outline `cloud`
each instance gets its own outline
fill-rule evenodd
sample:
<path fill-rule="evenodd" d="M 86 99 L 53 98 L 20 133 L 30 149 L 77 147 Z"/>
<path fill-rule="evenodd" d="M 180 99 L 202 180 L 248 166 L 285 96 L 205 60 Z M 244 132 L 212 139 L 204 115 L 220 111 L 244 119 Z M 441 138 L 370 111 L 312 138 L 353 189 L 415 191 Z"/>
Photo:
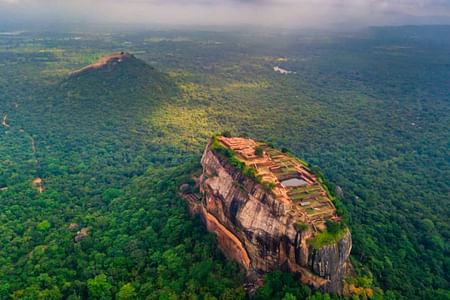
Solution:
<path fill-rule="evenodd" d="M 0 0 L 0 17 L 2 12 L 7 15 L 26 20 L 34 19 L 44 21 L 80 21 L 179 24 L 208 25 L 249 24 L 269 26 L 292 27 L 325 27 L 337 24 L 358 24 L 362 26 L 403 23 L 408 23 L 416 17 L 428 17 L 439 16 L 450 17 L 450 0 L 127 0 Z"/>

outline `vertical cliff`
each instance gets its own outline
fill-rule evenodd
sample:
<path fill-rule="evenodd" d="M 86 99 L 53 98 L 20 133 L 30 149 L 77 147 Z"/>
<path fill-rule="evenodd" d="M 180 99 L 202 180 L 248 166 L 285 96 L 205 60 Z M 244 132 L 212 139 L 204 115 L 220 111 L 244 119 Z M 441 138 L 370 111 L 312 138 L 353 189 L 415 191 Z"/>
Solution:
<path fill-rule="evenodd" d="M 344 279 L 348 274 L 351 267 L 348 259 L 352 245 L 350 232 L 344 228 L 334 235 L 328 233 L 327 220 L 333 220 L 334 224 L 340 223 L 334 206 L 319 181 L 303 163 L 266 145 L 247 139 L 219 137 L 209 143 L 203 154 L 201 162 L 203 169 L 199 182 L 201 199 L 190 198 L 189 202 L 192 211 L 201 215 L 209 231 L 217 234 L 219 246 L 227 257 L 236 261 L 245 267 L 249 275 L 260 274 L 269 271 L 280 269 L 298 274 L 301 281 L 323 291 L 342 294 L 344 285 Z M 327 234 L 328 240 L 322 241 L 321 235 Z M 329 236 L 333 237 L 330 242 Z"/>

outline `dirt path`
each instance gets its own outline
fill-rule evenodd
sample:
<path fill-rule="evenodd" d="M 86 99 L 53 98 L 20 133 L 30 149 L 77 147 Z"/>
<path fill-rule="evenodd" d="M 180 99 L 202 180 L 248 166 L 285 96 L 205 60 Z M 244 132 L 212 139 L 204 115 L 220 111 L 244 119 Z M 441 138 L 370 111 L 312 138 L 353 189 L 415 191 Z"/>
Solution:
<path fill-rule="evenodd" d="M 40 164 L 37 155 L 37 150 L 35 138 L 29 133 L 24 129 L 20 129 L 20 133 L 21 132 L 25 134 L 29 137 L 31 143 L 31 147 L 32 153 L 36 162 L 36 166 L 38 171 L 39 169 Z M 40 177 L 36 177 L 32 182 L 33 186 L 37 189 L 40 194 L 44 191 L 44 186 L 43 181 Z M 8 120 L 8 114 L 4 114 L 1 125 L 2 124 L 5 128 L 10 128 L 10 126 Z M 16 104 L 15 103 L 17 109 L 18 106 L 16 102 Z"/>
<path fill-rule="evenodd" d="M 36 146 L 35 140 L 30 134 L 31 145 L 33 154 L 35 155 L 37 151 Z"/>
<path fill-rule="evenodd" d="M 9 128 L 10 126 L 8 123 L 8 116 L 6 113 L 3 117 L 2 121 L 2 125 L 6 128 Z"/>
<path fill-rule="evenodd" d="M 36 167 L 38 171 L 40 168 L 40 164 L 36 154 L 37 154 L 37 149 L 35 140 L 33 136 L 24 130 L 24 133 L 28 134 L 29 138 L 30 138 L 32 151 L 34 158 L 36 162 Z M 44 187 L 44 183 L 42 179 L 43 178 L 37 177 L 32 181 L 33 186 L 36 188 L 39 193 L 43 193 L 45 189 Z"/>

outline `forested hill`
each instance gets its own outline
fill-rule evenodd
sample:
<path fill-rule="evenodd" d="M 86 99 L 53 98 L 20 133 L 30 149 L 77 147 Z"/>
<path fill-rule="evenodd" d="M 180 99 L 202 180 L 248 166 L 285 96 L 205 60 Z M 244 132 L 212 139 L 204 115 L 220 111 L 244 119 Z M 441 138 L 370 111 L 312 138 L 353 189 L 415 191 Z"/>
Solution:
<path fill-rule="evenodd" d="M 70 73 L 67 79 L 62 82 L 61 87 L 67 89 L 71 96 L 76 92 L 93 96 L 97 93 L 111 92 L 116 96 L 119 92 L 119 97 L 124 93 L 130 93 L 128 99 L 133 101 L 135 92 L 148 92 L 154 95 L 165 93 L 170 93 L 174 86 L 174 84 L 167 76 L 133 55 L 125 52 L 117 52 L 103 57 L 92 64 Z M 116 97 L 110 99 L 115 102 Z"/>
<path fill-rule="evenodd" d="M 114 131 L 129 131 L 132 127 L 137 134 L 136 126 L 143 126 L 139 130 L 146 131 L 143 119 L 165 102 L 169 102 L 177 93 L 177 89 L 173 81 L 169 79 L 167 75 L 157 70 L 143 61 L 130 54 L 123 52 L 119 52 L 101 58 L 92 64 L 72 72 L 59 83 L 49 88 L 55 90 L 48 93 L 52 98 L 43 103 L 41 108 L 43 120 L 52 119 L 52 122 L 61 122 L 74 125 L 71 129 L 77 129 L 75 135 L 88 134 L 84 138 L 98 142 L 102 140 L 116 141 L 111 135 L 110 128 L 114 125 Z M 97 129 L 97 135 L 89 135 Z M 127 139 L 121 139 L 120 143 L 126 143 Z"/>
<path fill-rule="evenodd" d="M 75 183 L 78 189 L 92 188 L 92 193 L 102 193 L 102 184 L 108 181 L 108 185 L 119 187 L 124 184 L 123 180 L 142 173 L 153 162 L 161 159 L 153 154 L 149 156 L 148 138 L 158 134 L 146 124 L 145 117 L 149 115 L 165 102 L 170 102 L 172 97 L 178 93 L 173 83 L 167 76 L 131 54 L 122 60 L 114 63 L 108 62 L 99 68 L 84 67 L 83 72 L 66 74 L 60 82 L 49 85 L 42 94 L 45 98 L 36 97 L 29 103 L 25 103 L 7 112 L 11 126 L 9 132 L 19 134 L 22 129 L 34 138 L 36 149 L 34 154 L 36 165 L 28 170 L 34 170 L 33 176 L 43 178 L 45 188 L 51 188 L 54 183 L 54 188 L 65 192 L 57 182 L 61 180 L 67 183 Z M 73 194 L 79 195 L 80 189 Z M 85 176 L 91 171 L 91 176 Z"/>

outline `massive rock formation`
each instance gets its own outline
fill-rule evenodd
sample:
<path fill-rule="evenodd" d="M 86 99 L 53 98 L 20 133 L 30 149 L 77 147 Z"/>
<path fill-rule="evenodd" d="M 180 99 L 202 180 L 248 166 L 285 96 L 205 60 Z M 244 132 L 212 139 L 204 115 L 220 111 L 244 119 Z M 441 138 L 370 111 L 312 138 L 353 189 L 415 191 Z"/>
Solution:
<path fill-rule="evenodd" d="M 200 214 L 208 229 L 217 235 L 219 246 L 227 257 L 240 263 L 247 271 L 249 275 L 261 274 L 265 272 L 279 269 L 296 273 L 301 281 L 323 291 L 343 294 L 344 279 L 349 273 L 351 266 L 348 260 L 352 245 L 350 232 L 345 228 L 336 241 L 313 246 L 311 242 L 317 235 L 326 230 L 325 220 L 331 219 L 339 223 L 339 218 L 325 191 L 315 176 L 306 166 L 288 155 L 278 152 L 264 144 L 260 144 L 252 140 L 220 137 L 214 141 L 226 149 L 230 149 L 235 156 L 231 159 L 216 149 L 210 141 L 204 152 L 201 162 L 203 169 L 199 182 L 201 197 L 197 198 L 191 195 L 186 198 L 193 213 Z M 291 182 L 286 179 L 298 178 L 302 189 L 307 191 L 303 195 L 302 202 L 294 201 L 295 187 L 289 186 Z M 257 172 L 252 176 L 244 175 L 243 165 L 247 168 L 252 168 Z M 280 172 L 280 164 L 291 163 L 289 172 Z M 307 187 L 319 192 L 308 194 Z M 236 167 L 236 159 L 244 163 Z M 307 210 L 312 205 L 318 207 Z M 300 230 L 298 224 L 302 224 Z"/>

